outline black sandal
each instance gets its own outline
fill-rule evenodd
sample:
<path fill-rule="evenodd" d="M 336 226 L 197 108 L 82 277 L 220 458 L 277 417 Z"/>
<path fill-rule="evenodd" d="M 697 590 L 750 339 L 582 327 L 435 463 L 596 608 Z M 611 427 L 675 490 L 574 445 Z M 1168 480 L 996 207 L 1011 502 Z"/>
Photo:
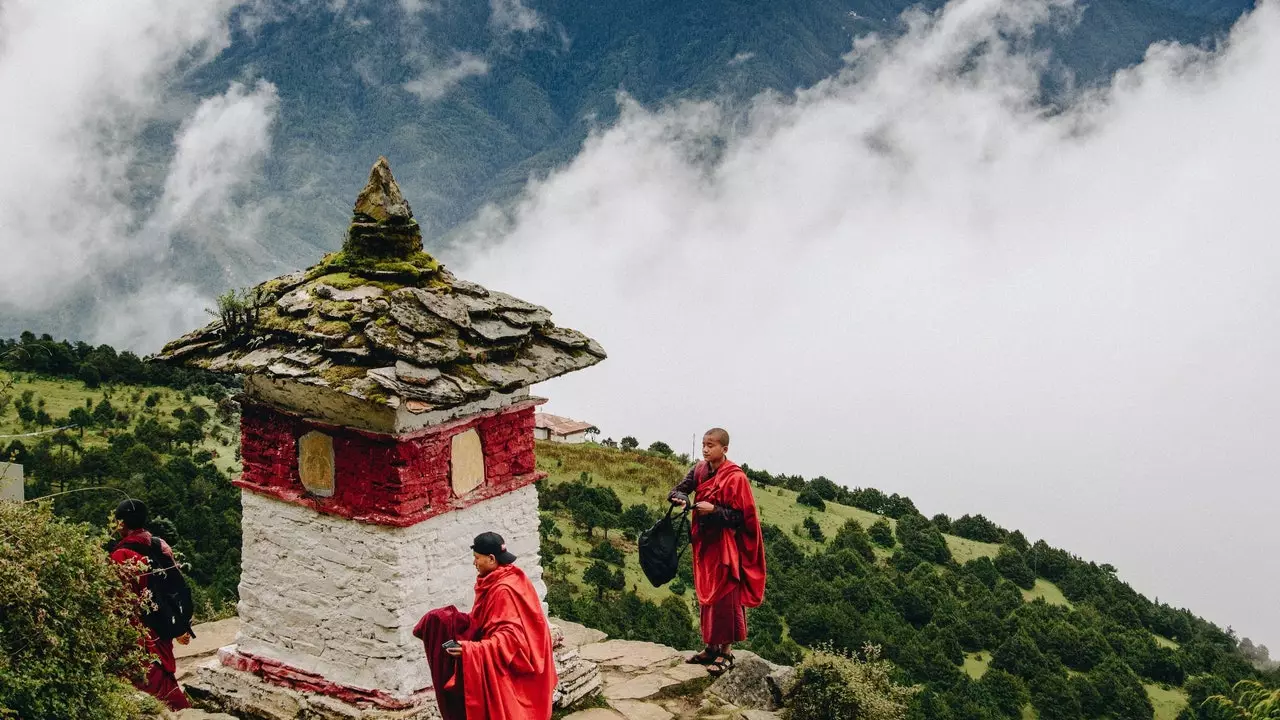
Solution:
<path fill-rule="evenodd" d="M 714 661 L 707 666 L 707 670 L 710 675 L 714 677 L 719 677 L 734 667 L 734 656 L 730 653 L 718 653 Z"/>
<path fill-rule="evenodd" d="M 708 646 L 701 652 L 692 656 L 686 660 L 686 664 L 691 664 L 708 665 L 716 661 L 718 654 L 715 650 Z"/>

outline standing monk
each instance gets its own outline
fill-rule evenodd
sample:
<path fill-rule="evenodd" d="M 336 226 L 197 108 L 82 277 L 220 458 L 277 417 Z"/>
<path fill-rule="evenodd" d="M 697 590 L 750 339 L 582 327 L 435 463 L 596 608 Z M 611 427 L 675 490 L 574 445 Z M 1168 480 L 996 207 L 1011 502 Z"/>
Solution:
<path fill-rule="evenodd" d="M 702 449 L 704 461 L 697 464 L 668 497 L 672 503 L 683 507 L 689 494 L 695 494 L 694 517 L 691 529 L 696 597 L 700 605 L 700 622 L 705 649 L 689 659 L 689 663 L 708 665 L 709 674 L 720 675 L 733 666 L 732 644 L 747 638 L 745 607 L 757 607 L 763 601 L 766 571 L 764 548 L 758 514 L 748 479 L 739 466 L 726 458 L 730 435 L 722 428 L 713 428 L 704 435 Z"/>
<path fill-rule="evenodd" d="M 552 696 L 558 680 L 554 664 L 550 629 L 536 591 L 524 572 L 513 564 L 517 557 L 507 551 L 502 536 L 488 531 L 476 537 L 472 546 L 477 575 L 474 605 L 469 615 L 450 606 L 428 612 L 414 628 L 414 635 L 423 641 L 443 720 L 549 720 L 552 714 Z"/>
<path fill-rule="evenodd" d="M 114 513 L 113 530 L 122 537 L 112 547 L 110 559 L 117 564 L 139 564 L 148 569 L 130 580 L 133 592 L 140 593 L 147 588 L 150 572 L 166 568 L 150 568 L 148 558 L 142 551 L 152 544 L 152 534 L 144 528 L 148 520 L 148 509 L 140 500 L 128 499 L 120 502 Z M 144 626 L 143 644 L 152 659 L 144 682 L 134 682 L 135 686 L 153 696 L 175 711 L 191 707 L 188 699 L 176 680 L 176 661 L 172 639 L 161 638 L 153 629 Z M 160 545 L 171 569 L 177 564 L 171 549 L 161 538 Z M 190 639 L 187 634 L 178 639 L 184 644 Z"/>

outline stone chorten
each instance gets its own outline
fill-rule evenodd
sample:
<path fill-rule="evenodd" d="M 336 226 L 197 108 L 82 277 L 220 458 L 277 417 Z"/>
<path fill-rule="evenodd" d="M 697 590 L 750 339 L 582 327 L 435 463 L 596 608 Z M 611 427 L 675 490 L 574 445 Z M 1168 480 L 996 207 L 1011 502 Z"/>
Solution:
<path fill-rule="evenodd" d="M 497 530 L 542 593 L 535 480 L 534 410 L 543 400 L 529 396 L 528 386 L 604 360 L 604 349 L 580 332 L 552 325 L 549 310 L 455 277 L 422 249 L 421 232 L 384 158 L 378 159 L 357 202 L 344 246 L 312 268 L 263 282 L 241 306 L 223 307 L 220 319 L 165 346 L 157 359 L 213 371 L 245 374 L 242 420 L 243 543 L 237 644 L 220 651 L 220 663 L 202 667 L 188 687 L 195 698 L 260 717 L 436 717 L 436 707 L 421 643 L 410 635 L 415 622 L 430 608 L 451 604 L 469 608 L 474 580 L 469 543 L 479 531 Z"/>

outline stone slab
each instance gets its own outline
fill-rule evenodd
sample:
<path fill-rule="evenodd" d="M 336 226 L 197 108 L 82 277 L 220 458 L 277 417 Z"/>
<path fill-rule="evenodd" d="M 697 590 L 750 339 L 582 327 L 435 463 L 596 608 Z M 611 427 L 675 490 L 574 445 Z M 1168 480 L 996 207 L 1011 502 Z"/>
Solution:
<path fill-rule="evenodd" d="M 563 720 L 626 720 L 623 716 L 611 709 L 601 708 L 593 708 L 573 713 L 569 715 L 565 716 Z"/>
<path fill-rule="evenodd" d="M 601 631 L 573 622 L 552 618 L 551 624 L 558 626 L 563 633 L 562 643 L 565 647 L 574 648 L 579 648 L 586 645 L 601 643 L 607 639 L 607 634 Z"/>
<path fill-rule="evenodd" d="M 579 647 L 579 653 L 583 658 L 596 662 L 602 666 L 626 669 L 643 669 L 658 665 L 672 664 L 683 656 L 679 652 L 669 647 L 648 642 L 624 640 L 609 640 Z"/>
<path fill-rule="evenodd" d="M 210 655 L 215 654 L 219 648 L 235 643 L 240 626 L 240 621 L 238 617 L 232 617 L 227 619 L 206 623 L 201 623 L 194 626 L 195 637 L 186 645 L 174 644 L 174 656 L 180 660 L 186 658 Z"/>
<path fill-rule="evenodd" d="M 627 720 L 672 720 L 673 715 L 659 705 L 631 700 L 612 700 L 609 704 Z"/>
<path fill-rule="evenodd" d="M 604 697 L 609 700 L 638 700 L 652 697 L 664 688 L 679 684 L 679 682 L 668 677 L 660 672 L 629 676 L 606 672 L 604 682 Z"/>

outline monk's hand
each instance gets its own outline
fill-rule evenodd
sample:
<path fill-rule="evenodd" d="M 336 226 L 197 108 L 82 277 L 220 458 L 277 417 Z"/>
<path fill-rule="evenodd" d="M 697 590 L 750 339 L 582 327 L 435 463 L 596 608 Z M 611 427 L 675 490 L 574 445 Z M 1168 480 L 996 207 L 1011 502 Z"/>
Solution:
<path fill-rule="evenodd" d="M 452 656 L 459 657 L 462 655 L 462 648 L 459 644 L 459 646 L 450 647 L 445 650 L 446 653 Z"/>
<path fill-rule="evenodd" d="M 694 506 L 695 512 L 699 515 L 706 515 L 714 512 L 715 506 L 709 502 L 703 501 L 698 503 Z"/>

